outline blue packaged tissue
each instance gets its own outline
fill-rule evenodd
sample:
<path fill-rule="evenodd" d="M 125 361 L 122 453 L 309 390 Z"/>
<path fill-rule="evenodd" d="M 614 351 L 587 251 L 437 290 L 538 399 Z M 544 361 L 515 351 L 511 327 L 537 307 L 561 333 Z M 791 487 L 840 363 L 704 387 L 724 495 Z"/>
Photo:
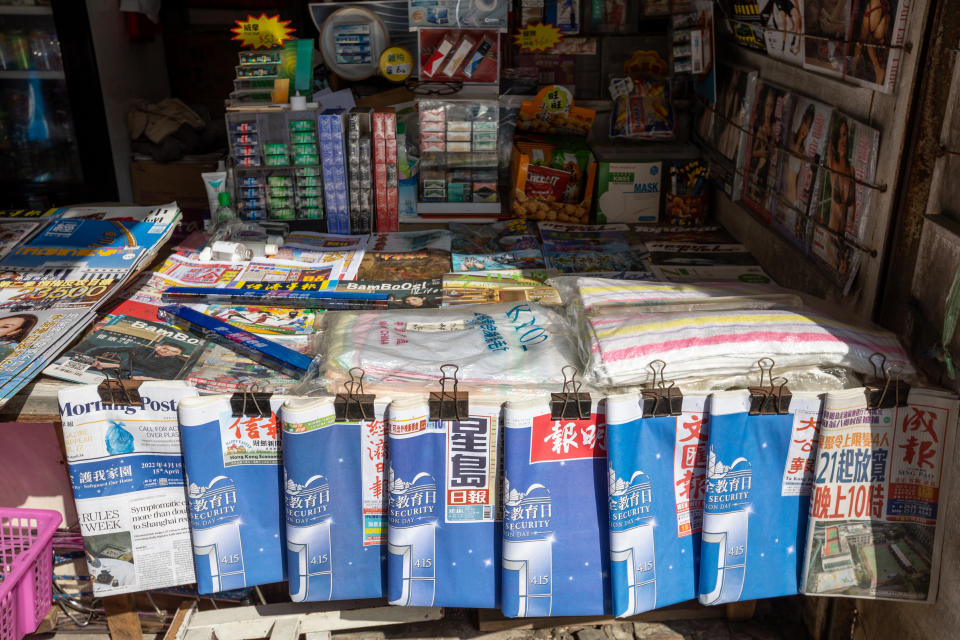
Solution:
<path fill-rule="evenodd" d="M 429 421 L 427 398 L 395 400 L 389 407 L 388 485 L 389 499 L 387 571 L 388 575 L 388 600 L 392 605 L 491 608 L 499 607 L 499 575 L 501 528 L 499 512 L 498 462 L 500 402 L 471 399 L 468 417 L 458 421 Z"/>
<path fill-rule="evenodd" d="M 608 484 L 612 587 L 615 615 L 624 617 L 696 598 L 699 573 L 700 536 L 705 486 L 707 437 L 709 433 L 709 415 L 705 409 L 708 399 L 704 395 L 683 397 L 680 416 L 643 417 L 644 402 L 640 393 L 608 397 L 606 403 L 609 473 Z"/>
<path fill-rule="evenodd" d="M 504 451 L 504 494 L 502 582 L 502 612 L 509 617 L 603 615 L 612 613 L 610 586 L 604 416 L 595 406 L 590 418 L 585 420 L 552 420 L 549 399 L 509 402 L 505 408 Z"/>
<path fill-rule="evenodd" d="M 284 404 L 282 411 L 286 530 L 286 552 L 290 598 L 295 602 L 374 598 L 382 597 L 385 589 L 385 544 L 386 540 L 384 452 L 385 448 L 384 411 L 388 399 L 378 398 L 369 421 L 337 421 L 333 398 L 292 398 Z"/>

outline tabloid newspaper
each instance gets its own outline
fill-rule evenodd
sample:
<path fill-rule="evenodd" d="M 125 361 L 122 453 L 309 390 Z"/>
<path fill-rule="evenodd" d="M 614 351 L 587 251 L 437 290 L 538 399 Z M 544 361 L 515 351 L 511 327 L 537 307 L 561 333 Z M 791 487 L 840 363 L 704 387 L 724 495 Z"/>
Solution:
<path fill-rule="evenodd" d="M 286 553 L 290 598 L 296 602 L 382 597 L 386 577 L 384 557 L 386 538 L 386 476 L 384 468 L 386 444 L 384 414 L 389 398 L 378 397 L 367 420 L 337 420 L 334 398 L 289 398 L 282 408 L 284 484 L 286 529 Z"/>
<path fill-rule="evenodd" d="M 278 413 L 285 397 L 275 395 L 264 401 L 270 405 L 259 407 L 269 417 L 260 417 L 252 400 L 237 411 L 233 410 L 230 395 L 213 395 L 188 399 L 179 406 L 179 417 L 191 533 L 198 593 L 205 594 L 286 580 L 281 504 L 283 499 Z"/>
<path fill-rule="evenodd" d="M 509 617 L 530 617 L 611 614 L 612 610 L 609 582 L 610 563 L 608 537 L 606 444 L 604 415 L 595 402 L 589 418 L 581 420 L 553 420 L 548 397 L 508 403 L 504 411 L 504 509 L 502 574 L 502 612 Z"/>
<path fill-rule="evenodd" d="M 786 413 L 750 415 L 750 392 L 744 390 L 713 393 L 710 398 L 710 421 L 700 553 L 699 600 L 702 605 L 711 605 L 796 594 L 800 583 L 814 453 L 821 400 L 815 393 L 793 393 Z"/>
<path fill-rule="evenodd" d="M 606 402 L 608 454 L 608 482 L 612 593 L 616 616 L 623 617 L 696 598 L 706 477 L 709 410 L 708 397 L 685 395 L 679 416 L 644 417 L 644 398 L 636 394 L 607 397 Z"/>
<path fill-rule="evenodd" d="M 388 491 L 387 594 L 390 604 L 406 606 L 443 606 L 493 608 L 499 607 L 497 575 L 499 571 L 501 531 L 498 478 L 500 435 L 500 402 L 470 397 L 469 415 L 462 420 L 443 421 L 430 420 L 426 396 L 395 401 L 389 407 L 387 487 Z"/>
<path fill-rule="evenodd" d="M 915 388 L 910 390 L 903 407 L 869 410 L 864 388 L 826 394 L 816 465 L 807 538 L 802 589 L 805 594 L 910 601 L 935 602 L 937 594 L 943 532 L 941 506 L 949 503 L 947 474 L 952 457 L 960 401 L 952 392 Z"/>

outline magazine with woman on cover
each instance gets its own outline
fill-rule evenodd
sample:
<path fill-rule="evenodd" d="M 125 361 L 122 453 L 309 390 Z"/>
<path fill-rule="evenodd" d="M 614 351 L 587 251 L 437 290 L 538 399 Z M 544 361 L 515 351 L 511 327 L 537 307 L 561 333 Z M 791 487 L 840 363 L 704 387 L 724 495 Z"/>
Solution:
<path fill-rule="evenodd" d="M 751 116 L 743 170 L 743 189 L 742 198 L 744 205 L 765 219 L 770 219 L 770 202 L 771 190 L 775 185 L 780 157 L 780 150 L 784 145 L 785 122 L 788 122 L 791 94 L 785 89 L 766 82 L 759 82 L 757 88 Z"/>
<path fill-rule="evenodd" d="M 875 189 L 872 185 L 875 179 L 880 132 L 835 111 L 831 121 L 824 168 L 818 175 L 814 194 L 820 193 L 816 204 L 816 217 L 810 251 L 834 273 L 836 282 L 848 291 L 859 266 L 862 254 L 857 247 L 867 240 L 870 207 Z"/>

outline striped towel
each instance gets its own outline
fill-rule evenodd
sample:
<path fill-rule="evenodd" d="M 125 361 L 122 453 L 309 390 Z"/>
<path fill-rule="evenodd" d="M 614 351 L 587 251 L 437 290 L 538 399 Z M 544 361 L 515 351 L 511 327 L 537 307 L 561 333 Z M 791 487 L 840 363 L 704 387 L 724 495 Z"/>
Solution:
<path fill-rule="evenodd" d="M 813 313 L 781 310 L 725 311 L 669 313 L 617 312 L 586 319 L 588 357 L 587 372 L 596 384 L 611 386 L 651 383 L 649 362 L 659 359 L 667 363 L 667 379 L 690 381 L 743 374 L 755 370 L 759 358 L 770 357 L 776 362 L 775 371 L 791 368 L 844 367 L 870 377 L 874 371 L 871 355 L 878 352 L 886 357 L 887 365 L 900 364 L 903 377 L 912 377 L 915 373 L 907 354 L 894 335 L 886 331 L 853 326 Z"/>
<path fill-rule="evenodd" d="M 716 309 L 724 305 L 728 308 L 753 309 L 785 308 L 798 310 L 802 305 L 800 298 L 776 286 L 740 282 L 696 284 L 620 280 L 588 277 L 561 276 L 551 280 L 555 287 L 563 289 L 564 299 L 580 307 L 587 316 L 606 312 L 611 308 L 630 306 L 659 306 L 683 304 L 693 305 L 687 308 L 701 307 L 708 304 L 710 309 Z"/>

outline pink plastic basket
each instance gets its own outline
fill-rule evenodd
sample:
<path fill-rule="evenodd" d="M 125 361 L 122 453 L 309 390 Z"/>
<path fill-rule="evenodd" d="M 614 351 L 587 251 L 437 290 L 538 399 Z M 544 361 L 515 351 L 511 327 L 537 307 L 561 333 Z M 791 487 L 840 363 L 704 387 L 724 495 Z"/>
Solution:
<path fill-rule="evenodd" d="M 7 508 L 0 508 L 0 637 L 4 640 L 19 640 L 27 634 L 34 632 L 51 607 L 52 595 L 52 537 L 61 520 L 60 514 L 53 511 Z"/>

